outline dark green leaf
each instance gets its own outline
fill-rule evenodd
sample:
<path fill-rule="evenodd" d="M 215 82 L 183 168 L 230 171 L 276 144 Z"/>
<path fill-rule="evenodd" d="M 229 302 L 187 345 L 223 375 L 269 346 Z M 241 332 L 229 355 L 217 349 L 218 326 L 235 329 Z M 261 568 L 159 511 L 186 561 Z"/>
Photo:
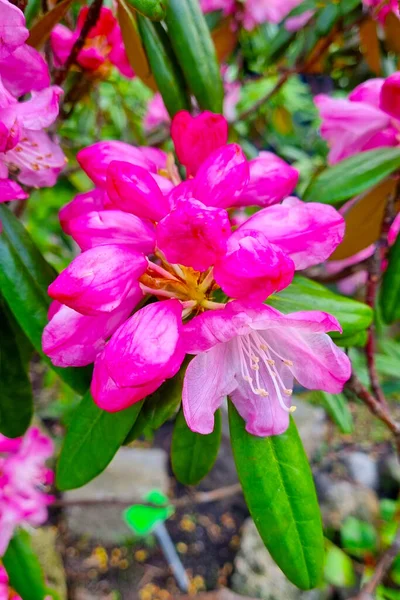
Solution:
<path fill-rule="evenodd" d="M 321 391 L 316 391 L 312 393 L 312 397 L 315 402 L 323 406 L 331 418 L 339 428 L 342 433 L 349 434 L 354 431 L 354 425 L 352 413 L 350 411 L 347 400 L 343 394 L 331 394 Z"/>
<path fill-rule="evenodd" d="M 361 557 L 368 553 L 375 553 L 377 546 L 377 535 L 375 529 L 371 524 L 352 517 L 348 517 L 341 528 L 341 539 L 343 548 L 354 556 Z"/>
<path fill-rule="evenodd" d="M 22 225 L 3 204 L 0 208 L 0 219 L 3 225 L 3 230 L 0 236 L 0 290 L 16 320 L 36 350 L 41 353 L 41 341 L 43 329 L 47 323 L 47 313 L 50 301 L 47 295 L 47 286 L 54 278 L 54 269 L 46 262 Z M 49 359 L 42 354 L 45 359 L 66 383 L 79 393 L 83 393 L 87 390 L 90 380 L 90 372 L 86 369 L 68 368 L 64 369 L 53 367 Z"/>
<path fill-rule="evenodd" d="M 287 288 L 278 294 L 272 296 L 268 299 L 268 303 L 285 314 L 292 312 L 306 310 L 320 310 L 331 314 L 337 318 L 343 329 L 343 334 L 334 331 L 330 336 L 338 343 L 343 338 L 349 337 L 364 331 L 368 328 L 372 321 L 373 314 L 371 309 L 366 305 L 333 292 L 324 286 L 309 279 L 299 276 L 295 276 L 293 283 Z"/>
<path fill-rule="evenodd" d="M 70 423 L 61 451 L 57 467 L 56 482 L 57 486 L 61 491 L 80 487 L 93 479 L 105 469 L 123 443 L 129 431 L 132 427 L 142 406 L 142 401 L 120 412 L 110 413 L 100 409 L 94 402 L 88 391 L 76 409 Z"/>
<path fill-rule="evenodd" d="M 46 587 L 42 570 L 39 562 L 31 547 L 30 538 L 29 534 L 23 530 L 18 530 L 14 535 L 10 542 L 7 550 L 2 559 L 6 570 L 8 574 L 10 586 L 21 596 L 23 600 L 43 600 L 50 592 Z"/>
<path fill-rule="evenodd" d="M 400 319 L 400 236 L 397 236 L 397 238 L 389 253 L 389 259 L 388 266 L 383 277 L 382 287 L 379 299 L 382 317 L 386 324 L 390 324 Z"/>
<path fill-rule="evenodd" d="M 303 196 L 305 201 L 335 205 L 355 196 L 375 186 L 397 170 L 400 166 L 400 148 L 381 148 L 379 149 L 360 153 L 342 161 L 326 169 L 313 180 Z"/>
<path fill-rule="evenodd" d="M 326 554 L 324 570 L 324 577 L 327 582 L 332 585 L 343 588 L 347 587 L 351 587 L 356 584 L 356 579 L 352 561 L 344 551 L 326 539 Z"/>
<path fill-rule="evenodd" d="M 251 435 L 245 429 L 245 424 L 230 401 L 229 406 L 229 416 L 232 447 L 237 470 L 248 508 L 263 541 L 275 561 L 288 578 L 300 589 L 311 589 L 318 585 L 322 576 L 324 557 L 324 544 L 321 518 L 310 467 L 293 419 L 287 432 L 279 436 L 263 438 Z"/>
<path fill-rule="evenodd" d="M 323 8 L 319 12 L 316 19 L 315 27 L 316 31 L 319 36 L 324 36 L 328 35 L 334 25 L 340 16 L 340 10 L 338 4 L 330 2 Z"/>
<path fill-rule="evenodd" d="M 1 342 L 0 351 L 0 432 L 7 437 L 14 438 L 23 435 L 29 426 L 33 412 L 33 401 L 31 385 L 25 366 L 22 360 L 14 331 L 9 322 L 4 307 L 4 302 L 0 297 L 0 338 Z"/>
<path fill-rule="evenodd" d="M 202 435 L 191 431 L 188 427 L 182 409 L 178 414 L 175 425 L 172 438 L 171 455 L 172 468 L 175 475 L 180 482 L 186 485 L 195 485 L 201 481 L 207 474 L 213 466 L 217 457 L 221 439 L 221 415 L 219 409 L 215 414 L 215 420 L 214 429 L 212 433 L 208 435 Z"/>

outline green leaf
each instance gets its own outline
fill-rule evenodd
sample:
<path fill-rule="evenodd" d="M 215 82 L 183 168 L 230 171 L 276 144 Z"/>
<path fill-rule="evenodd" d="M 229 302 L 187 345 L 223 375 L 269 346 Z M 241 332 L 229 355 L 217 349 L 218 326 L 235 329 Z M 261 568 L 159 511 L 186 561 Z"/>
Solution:
<path fill-rule="evenodd" d="M 382 317 L 385 323 L 390 324 L 400 319 L 400 236 L 397 236 L 397 238 L 389 253 L 388 261 L 388 266 L 383 277 L 381 292 L 379 298 Z"/>
<path fill-rule="evenodd" d="M 23 435 L 29 426 L 33 412 L 33 401 L 31 385 L 24 363 L 21 356 L 14 330 L 8 320 L 3 301 L 0 296 L 0 338 L 1 342 L 0 351 L 0 432 L 7 437 L 15 438 Z"/>
<path fill-rule="evenodd" d="M 69 8 L 73 0 L 62 0 L 40 18 L 30 30 L 29 37 L 26 42 L 29 45 L 35 48 L 41 48 L 49 37 L 53 28 L 63 19 Z"/>
<path fill-rule="evenodd" d="M 356 557 L 362 557 L 369 553 L 375 553 L 377 546 L 377 535 L 375 529 L 371 524 L 349 516 L 341 527 L 341 539 L 343 548 Z"/>
<path fill-rule="evenodd" d="M 267 303 L 284 313 L 313 309 L 323 311 L 331 314 L 337 318 L 343 329 L 342 335 L 338 332 L 333 332 L 330 334 L 336 343 L 340 343 L 341 338 L 352 336 L 366 330 L 372 322 L 373 314 L 372 310 L 366 305 L 335 293 L 324 286 L 311 280 L 301 276 L 295 276 L 293 283 L 287 288 L 277 294 L 270 297 Z"/>
<path fill-rule="evenodd" d="M 212 468 L 217 457 L 221 439 L 221 415 L 219 409 L 215 414 L 215 421 L 213 433 L 206 435 L 202 435 L 191 431 L 188 427 L 182 409 L 178 414 L 175 424 L 172 438 L 171 455 L 172 468 L 177 480 L 186 485 L 196 485 L 205 477 Z"/>
<path fill-rule="evenodd" d="M 342 433 L 347 434 L 351 434 L 354 430 L 354 423 L 352 414 L 350 411 L 347 400 L 343 394 L 331 394 L 321 391 L 314 391 L 311 396 L 314 401 L 323 406 L 331 418 L 339 428 Z"/>
<path fill-rule="evenodd" d="M 328 540 L 326 540 L 326 553 L 324 571 L 324 579 L 330 584 L 342 588 L 355 586 L 356 579 L 352 561 L 346 553 Z"/>
<path fill-rule="evenodd" d="M 324 36 L 328 35 L 337 20 L 340 16 L 340 9 L 338 5 L 330 2 L 330 3 L 320 10 L 317 15 L 315 26 L 316 31 L 319 36 Z"/>
<path fill-rule="evenodd" d="M 263 541 L 276 563 L 289 579 L 298 587 L 305 590 L 314 588 L 319 584 L 322 576 L 324 557 L 324 544 L 321 518 L 311 470 L 295 424 L 292 418 L 288 429 L 283 435 L 263 438 L 254 436 L 246 431 L 244 422 L 231 402 L 229 402 L 229 416 L 232 447 L 237 470 L 248 508 Z"/>
<path fill-rule="evenodd" d="M 99 408 L 94 402 L 88 391 L 76 409 L 70 423 L 61 451 L 57 467 L 56 482 L 58 489 L 67 490 L 80 487 L 92 480 L 106 468 L 124 441 L 129 431 L 132 427 L 142 406 L 142 401 L 120 412 L 110 413 Z"/>
<path fill-rule="evenodd" d="M 50 302 L 47 293 L 48 284 L 55 278 L 55 272 L 45 260 L 22 225 L 5 205 L 0 205 L 0 220 L 3 226 L 3 230 L 0 236 L 0 290 L 16 320 L 34 347 L 67 384 L 79 393 L 84 393 L 88 388 L 90 380 L 88 369 L 67 368 L 63 369 L 54 367 L 46 356 L 42 354 L 41 345 L 42 332 L 48 321 L 47 313 Z"/>
<path fill-rule="evenodd" d="M 29 534 L 23 530 L 17 530 L 10 542 L 6 552 L 2 559 L 9 578 L 10 586 L 20 595 L 23 600 L 43 600 L 50 592 L 55 598 L 54 593 L 46 588 L 42 570 L 39 562 L 31 547 L 30 538 Z"/>
<path fill-rule="evenodd" d="M 400 167 L 400 148 L 381 148 L 379 149 L 360 153 L 342 161 L 326 169 L 313 180 L 303 196 L 305 201 L 336 205 L 373 187 L 393 173 Z"/>

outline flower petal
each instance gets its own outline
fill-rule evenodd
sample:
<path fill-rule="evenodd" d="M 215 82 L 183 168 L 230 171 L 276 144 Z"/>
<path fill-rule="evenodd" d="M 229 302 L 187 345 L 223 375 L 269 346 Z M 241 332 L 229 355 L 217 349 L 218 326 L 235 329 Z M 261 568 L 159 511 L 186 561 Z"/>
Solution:
<path fill-rule="evenodd" d="M 380 108 L 380 98 L 383 84 L 385 80 L 382 78 L 374 78 L 366 81 L 355 87 L 353 91 L 349 94 L 348 99 L 354 102 L 363 102 L 372 106 L 376 108 Z"/>
<path fill-rule="evenodd" d="M 399 72 L 394 73 L 385 80 L 383 84 L 380 99 L 380 108 L 392 117 L 396 119 L 400 119 L 400 70 Z"/>
<path fill-rule="evenodd" d="M 22 11 L 7 0 L 0 0 L 0 11 L 1 15 L 0 26 L 0 60 L 6 58 L 20 46 L 25 42 L 29 35 L 28 29 L 26 28 L 24 15 Z"/>
<path fill-rule="evenodd" d="M 17 48 L 13 54 L 0 61 L 0 76 L 7 89 L 16 97 L 29 93 L 33 90 L 38 91 L 50 86 L 50 77 L 48 68 L 46 62 L 38 51 L 25 44 Z"/>
<path fill-rule="evenodd" d="M 260 231 L 266 235 L 271 243 L 278 246 L 292 258 L 297 269 L 303 269 L 320 263 L 327 259 L 341 242 L 344 236 L 345 224 L 344 219 L 335 208 L 324 204 L 314 203 L 305 203 L 296 198 L 288 198 L 280 205 L 275 205 L 259 211 L 242 225 L 233 236 L 247 230 Z"/>
<path fill-rule="evenodd" d="M 38 131 L 51 125 L 57 118 L 59 111 L 59 99 L 63 92 L 61 88 L 57 86 L 52 86 L 38 92 L 33 92 L 30 100 L 18 104 L 17 113 L 19 121 L 27 129 Z"/>
<path fill-rule="evenodd" d="M 101 211 L 104 209 L 106 202 L 106 192 L 99 188 L 95 188 L 88 192 L 77 194 L 73 200 L 67 204 L 60 210 L 59 215 L 61 226 L 65 233 L 70 234 L 70 221 L 88 213 L 94 211 Z"/>
<path fill-rule="evenodd" d="M 23 200 L 28 198 L 28 194 L 15 182 L 11 180 L 7 179 L 0 179 L 0 203 L 15 200 Z"/>
<path fill-rule="evenodd" d="M 68 58 L 75 43 L 79 36 L 78 32 L 73 32 L 65 26 L 58 24 L 52 29 L 50 37 L 51 46 L 54 57 L 55 65 L 59 67 L 63 66 Z"/>
<path fill-rule="evenodd" d="M 144 256 L 127 246 L 109 245 L 90 249 L 75 258 L 72 262 L 56 279 L 49 287 L 48 294 L 54 299 L 85 315 L 98 315 L 104 313 L 110 313 L 120 306 L 130 293 L 137 289 L 139 277 L 143 274 L 147 267 L 147 261 Z"/>
<path fill-rule="evenodd" d="M 114 243 L 118 245 L 125 245 L 145 254 L 149 254 L 155 249 L 155 233 L 154 228 L 150 223 L 146 223 L 140 218 L 130 214 L 115 210 L 109 210 L 105 211 L 96 211 L 90 212 L 70 221 L 69 222 L 69 233 L 83 251 L 96 246 L 108 245 Z"/>

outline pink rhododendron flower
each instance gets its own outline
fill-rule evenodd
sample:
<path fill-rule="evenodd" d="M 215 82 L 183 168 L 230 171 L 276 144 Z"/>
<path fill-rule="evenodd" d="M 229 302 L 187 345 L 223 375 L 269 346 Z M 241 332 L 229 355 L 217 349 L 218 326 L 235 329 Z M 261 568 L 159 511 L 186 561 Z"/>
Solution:
<path fill-rule="evenodd" d="M 0 11 L 1 15 L 0 26 L 0 60 L 4 59 L 14 52 L 19 47 L 23 45 L 29 35 L 29 32 L 25 25 L 25 20 L 24 15 L 21 10 L 12 4 L 7 0 L 0 0 Z"/>
<path fill-rule="evenodd" d="M 288 18 L 285 23 L 285 29 L 290 32 L 295 32 L 303 28 L 311 19 L 315 15 L 315 11 L 311 9 L 305 11 L 299 15 Z"/>
<path fill-rule="evenodd" d="M 9 586 L 9 578 L 4 566 L 0 564 L 0 600 L 22 600 L 22 598 L 13 591 Z"/>
<path fill-rule="evenodd" d="M 330 148 L 329 159 L 330 164 L 334 164 L 354 154 L 380 147 L 399 146 L 399 121 L 393 119 L 393 115 L 385 111 L 389 102 L 386 95 L 381 101 L 385 79 L 371 79 L 356 87 L 347 99 L 341 98 L 331 98 L 325 95 L 316 96 L 315 101 L 322 120 L 321 131 L 322 137 L 326 139 Z"/>
<path fill-rule="evenodd" d="M 109 8 L 102 7 L 96 26 L 89 31 L 85 45 L 79 53 L 77 59 L 78 64 L 84 69 L 97 74 L 113 65 L 125 76 L 129 78 L 135 77 L 126 55 L 120 30 L 117 20 Z M 85 22 L 88 10 L 87 5 L 81 9 L 78 17 L 76 31 L 71 31 L 63 25 L 56 25 L 53 29 L 51 35 L 51 44 L 57 66 L 61 66 L 65 64 Z"/>
<path fill-rule="evenodd" d="M 400 72 L 396 72 L 387 78 L 384 82 L 381 90 L 380 103 L 380 108 L 386 113 L 395 119 L 400 119 Z"/>
<path fill-rule="evenodd" d="M 183 335 L 185 349 L 187 353 L 196 355 L 187 368 L 183 389 L 183 407 L 186 420 L 191 430 L 204 434 L 212 433 L 214 425 L 214 414 L 228 394 L 245 422 L 247 431 L 258 436 L 278 435 L 284 432 L 289 425 L 290 401 L 294 378 L 306 388 L 323 390 L 333 393 L 339 393 L 351 374 L 351 364 L 346 354 L 335 345 L 326 333 L 330 331 L 341 331 L 339 323 L 330 315 L 318 311 L 300 312 L 284 315 L 265 304 L 228 303 L 222 310 L 210 311 L 198 316 L 184 326 Z"/>
<path fill-rule="evenodd" d="M 200 4 L 201 8 L 204 13 L 212 12 L 221 10 L 225 16 L 233 13 L 235 9 L 235 0 L 200 0 Z"/>
<path fill-rule="evenodd" d="M 156 93 L 153 97 L 149 102 L 147 106 L 147 111 L 143 123 L 144 128 L 147 133 L 153 130 L 163 126 L 168 126 L 171 120 L 168 112 L 166 108 L 162 97 L 160 93 Z"/>
<path fill-rule="evenodd" d="M 362 0 L 365 7 L 369 8 L 374 18 L 375 18 L 384 24 L 389 13 L 393 12 L 396 16 L 400 17 L 399 7 L 398 0 Z"/>
<path fill-rule="evenodd" d="M 0 555 L 4 554 L 16 527 L 25 525 L 38 526 L 45 522 L 47 518 L 47 507 L 54 498 L 43 492 L 42 487 L 52 481 L 52 472 L 45 466 L 45 462 L 52 454 L 54 450 L 52 441 L 35 427 L 31 427 L 22 439 L 10 440 L 0 434 Z"/>
<path fill-rule="evenodd" d="M 251 30 L 263 23 L 268 22 L 277 24 L 281 22 L 292 10 L 301 4 L 303 0 L 247 0 L 244 7 L 243 25 L 245 29 Z"/>

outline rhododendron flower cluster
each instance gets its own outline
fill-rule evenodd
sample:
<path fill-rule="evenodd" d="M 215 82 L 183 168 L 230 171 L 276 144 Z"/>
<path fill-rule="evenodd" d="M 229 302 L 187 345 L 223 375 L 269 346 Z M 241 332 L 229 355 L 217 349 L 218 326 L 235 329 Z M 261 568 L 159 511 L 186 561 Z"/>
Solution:
<path fill-rule="evenodd" d="M 27 525 L 36 526 L 43 524 L 47 518 L 47 508 L 54 498 L 44 491 L 44 487 L 52 482 L 53 472 L 45 466 L 45 461 L 53 455 L 53 442 L 36 427 L 31 427 L 23 438 L 10 439 L 0 434 L 0 557 L 5 552 L 16 527 Z"/>
<path fill-rule="evenodd" d="M 378 78 L 368 80 L 355 88 L 348 98 L 334 98 L 324 95 L 316 95 L 315 102 L 322 120 L 321 134 L 327 141 L 330 148 L 329 163 L 334 164 L 354 154 L 375 148 L 396 146 L 400 145 L 400 131 L 399 86 L 400 73 L 396 72 L 386 79 Z"/>
<path fill-rule="evenodd" d="M 212 431 L 213 413 L 228 393 L 253 434 L 264 435 L 280 433 L 287 428 L 294 377 L 307 388 L 339 392 L 350 375 L 350 364 L 346 355 L 334 345 L 326 332 L 341 330 L 335 318 L 319 312 L 284 314 L 262 304 L 267 298 L 290 284 L 295 271 L 323 262 L 344 238 L 344 220 L 333 207 L 316 203 L 306 204 L 290 195 L 297 183 L 298 172 L 272 153 L 264 152 L 249 162 L 238 144 L 227 144 L 228 128 L 225 118 L 206 112 L 194 118 L 182 111 L 173 120 L 171 132 L 178 158 L 188 177 L 182 181 L 172 157 L 154 149 L 135 148 L 119 142 L 101 142 L 78 153 L 78 161 L 97 187 L 94 191 L 77 197 L 61 211 L 61 223 L 83 251 L 51 284 L 48 292 L 55 301 L 43 338 L 43 350 L 57 366 L 95 364 L 91 392 L 98 406 L 109 411 L 118 411 L 144 398 L 178 372 L 187 353 L 197 355 L 188 367 L 184 384 L 183 403 L 187 423 L 195 431 L 206 433 Z M 236 228 L 231 227 L 232 210 L 254 205 L 262 208 Z"/>
<path fill-rule="evenodd" d="M 43 130 L 57 119 L 59 99 L 63 91 L 56 86 L 50 86 L 50 78 L 47 65 L 39 53 L 24 43 L 28 36 L 23 12 L 6 0 L 0 0 L 0 202 L 18 199 L 25 199 L 28 195 L 14 179 L 29 186 L 41 187 L 54 185 L 58 175 L 65 163 L 65 157 L 59 146 L 52 141 Z M 30 99 L 20 101 L 19 97 L 31 93 Z"/>
<path fill-rule="evenodd" d="M 127 58 L 119 25 L 110 8 L 102 7 L 99 18 L 95 26 L 89 32 L 84 46 L 77 55 L 77 62 L 81 68 L 98 76 L 106 75 L 110 67 L 114 66 L 126 77 L 131 78 L 135 76 Z M 84 6 L 79 13 L 75 32 L 60 24 L 54 27 L 51 34 L 51 44 L 57 66 L 63 66 L 67 60 L 87 18 L 88 6 Z"/>

